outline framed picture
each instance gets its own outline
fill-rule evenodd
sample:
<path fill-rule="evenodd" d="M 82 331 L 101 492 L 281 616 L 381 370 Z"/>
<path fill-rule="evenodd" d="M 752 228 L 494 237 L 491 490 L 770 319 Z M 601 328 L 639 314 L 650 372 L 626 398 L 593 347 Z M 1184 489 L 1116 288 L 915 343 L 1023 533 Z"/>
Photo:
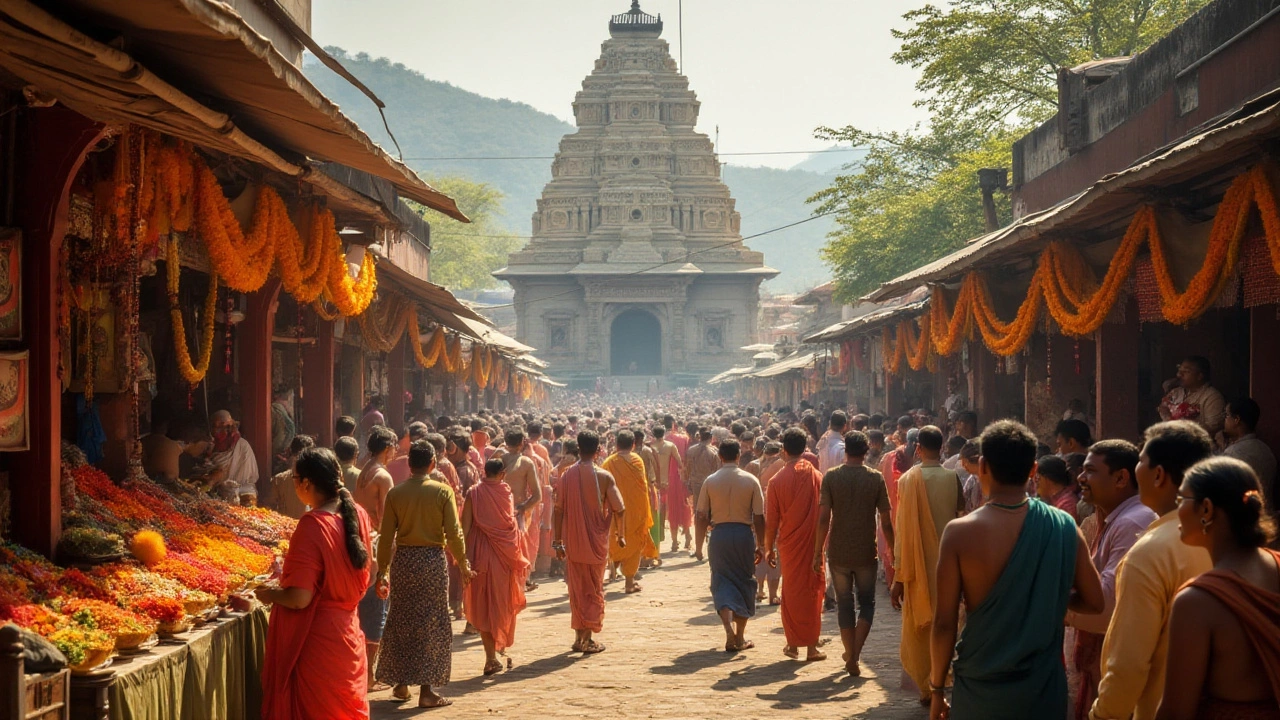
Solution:
<path fill-rule="evenodd" d="M 22 235 L 20 230 L 13 228 L 0 228 L 0 342 L 17 342 L 23 340 L 22 311 Z"/>
<path fill-rule="evenodd" d="M 28 351 L 24 351 L 0 353 L 0 452 L 12 452 L 29 450 L 28 411 L 29 358 Z"/>

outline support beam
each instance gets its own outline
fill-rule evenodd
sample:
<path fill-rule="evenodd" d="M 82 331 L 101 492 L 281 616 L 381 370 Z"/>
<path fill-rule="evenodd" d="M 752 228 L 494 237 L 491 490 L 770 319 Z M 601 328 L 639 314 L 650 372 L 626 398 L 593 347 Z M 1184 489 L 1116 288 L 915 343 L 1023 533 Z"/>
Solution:
<path fill-rule="evenodd" d="M 1272 448 L 1280 448 L 1280 376 L 1275 371 L 1275 362 L 1280 356 L 1280 317 L 1275 306 L 1262 306 L 1250 309 L 1250 373 L 1249 394 L 1261 407 L 1261 419 L 1256 430 L 1258 437 Z"/>
<path fill-rule="evenodd" d="M 1096 333 L 1096 366 L 1097 430 L 1099 438 L 1119 438 L 1137 442 L 1141 439 L 1138 382 L 1140 347 L 1140 333 L 1138 307 L 1135 299 L 1131 299 L 1125 309 L 1125 323 L 1105 322 Z"/>
<path fill-rule="evenodd" d="M 303 393 L 298 421 L 300 430 L 314 436 L 318 445 L 332 447 L 334 440 L 333 433 L 336 420 L 334 409 L 335 390 L 334 375 L 336 346 L 333 323 L 318 319 L 317 324 L 317 338 L 315 343 L 303 348 Z"/>
<path fill-rule="evenodd" d="M 246 319 L 239 327 L 240 335 L 239 384 L 241 392 L 241 405 L 240 432 L 253 449 L 259 465 L 259 493 L 270 479 L 272 466 L 271 436 L 272 368 L 272 339 L 281 281 L 273 277 L 259 290 L 248 295 Z"/>
<path fill-rule="evenodd" d="M 404 430 L 405 404 L 404 398 L 405 388 L 405 349 L 404 338 L 410 335 L 405 333 L 387 355 L 386 362 L 386 369 L 388 381 L 388 394 L 385 407 L 385 419 L 388 426 L 398 435 Z"/>
<path fill-rule="evenodd" d="M 18 167 L 23 180 L 20 186 L 17 221 L 23 232 L 23 320 L 29 356 L 27 385 L 29 389 L 28 418 L 29 450 L 10 455 L 13 540 L 51 558 L 61 533 L 61 464 L 62 402 L 58 329 L 58 261 L 67 226 L 69 189 L 89 150 L 101 140 L 106 128 L 60 105 L 45 109 L 25 109 L 21 111 Z"/>

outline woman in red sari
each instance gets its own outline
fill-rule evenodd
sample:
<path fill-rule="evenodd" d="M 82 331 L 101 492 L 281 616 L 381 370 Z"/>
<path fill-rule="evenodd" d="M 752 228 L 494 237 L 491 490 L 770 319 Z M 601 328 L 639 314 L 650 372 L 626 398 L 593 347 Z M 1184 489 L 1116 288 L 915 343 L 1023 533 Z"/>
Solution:
<path fill-rule="evenodd" d="M 309 448 L 296 459 L 294 483 L 299 499 L 312 509 L 302 517 L 292 537 L 278 586 L 261 586 L 255 593 L 261 602 L 272 605 L 263 670 L 263 720 L 368 719 L 366 643 L 357 618 L 357 607 L 370 582 L 370 521 L 342 484 L 340 464 L 328 448 Z"/>

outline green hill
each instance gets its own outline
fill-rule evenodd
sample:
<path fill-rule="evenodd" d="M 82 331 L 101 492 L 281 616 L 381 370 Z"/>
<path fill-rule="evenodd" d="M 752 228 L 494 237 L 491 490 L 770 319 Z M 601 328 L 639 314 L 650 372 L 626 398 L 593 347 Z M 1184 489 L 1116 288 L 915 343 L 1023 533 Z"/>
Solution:
<path fill-rule="evenodd" d="M 362 53 L 350 55 L 333 46 L 328 50 L 387 104 L 385 114 L 408 165 L 427 177 L 458 176 L 497 187 L 505 196 L 497 222 L 520 236 L 530 233 L 530 217 L 550 175 L 550 159 L 469 161 L 435 159 L 441 158 L 552 156 L 562 136 L 575 130 L 572 125 L 523 103 L 484 97 L 444 82 L 430 80 L 405 65 Z M 722 175 L 738 203 L 745 237 L 810 217 L 811 209 L 804 200 L 830 183 L 832 175 L 820 172 L 726 165 Z M 783 273 L 768 286 L 775 293 L 799 292 L 831 278 L 818 253 L 833 222 L 828 217 L 747 241 L 747 245 L 766 254 L 765 262 Z M 376 141 L 394 155 L 395 149 L 374 104 L 353 86 L 308 55 L 303 68 L 310 80 Z M 831 154 L 843 161 L 856 153 Z M 829 161 L 814 166 L 825 169 Z M 566 112 L 572 98 L 565 98 Z"/>
<path fill-rule="evenodd" d="M 550 160 L 471 161 L 427 159 L 432 158 L 551 156 L 557 151 L 560 138 L 575 127 L 523 103 L 488 98 L 446 83 L 427 79 L 421 73 L 382 57 L 374 59 L 364 53 L 348 56 L 342 49 L 330 47 L 326 49 L 386 103 L 385 115 L 408 165 L 426 176 L 456 175 L 497 186 L 507 197 L 500 221 L 521 235 L 529 232 L 531 214 L 544 185 L 550 180 Z M 308 78 L 367 133 L 394 156 L 396 148 L 385 131 L 376 106 L 356 88 L 308 55 L 303 68 Z"/>

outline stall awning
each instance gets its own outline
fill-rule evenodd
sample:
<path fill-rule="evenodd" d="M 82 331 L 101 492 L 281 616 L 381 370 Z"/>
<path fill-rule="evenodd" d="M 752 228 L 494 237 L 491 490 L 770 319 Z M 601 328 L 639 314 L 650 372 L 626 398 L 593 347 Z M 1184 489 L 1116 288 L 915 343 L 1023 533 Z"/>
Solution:
<path fill-rule="evenodd" d="M 519 356 L 533 352 L 535 348 L 523 344 L 491 327 L 486 324 L 463 318 L 463 322 L 473 329 L 472 334 L 485 344 L 490 346 L 511 356 Z"/>
<path fill-rule="evenodd" d="M 475 325 L 487 326 L 488 321 L 461 303 L 445 288 L 421 279 L 411 274 L 388 261 L 384 260 L 376 266 L 380 282 L 386 280 L 398 286 L 406 296 L 425 308 L 436 322 L 476 340 L 482 340 Z"/>
<path fill-rule="evenodd" d="M 816 358 L 816 353 L 802 353 L 791 357 L 747 374 L 746 377 L 765 378 L 778 376 L 789 372 L 803 369 L 813 365 Z"/>
<path fill-rule="evenodd" d="M 886 282 L 865 298 L 872 301 L 893 297 L 923 284 L 956 278 L 986 261 L 1001 261 L 1043 249 L 1049 233 L 1094 228 L 1132 213 L 1134 207 L 1148 200 L 1154 187 L 1186 184 L 1209 172 L 1257 161 L 1259 148 L 1265 139 L 1280 137 L 1280 89 L 1262 94 L 1202 126 L 1195 132 L 1141 159 L 1122 171 L 1104 176 L 1081 193 L 1041 212 L 1029 215 L 1008 226 L 974 239 L 964 247 L 938 260 Z"/>
<path fill-rule="evenodd" d="M 80 113 L 99 121 L 145 126 L 318 183 L 329 178 L 311 180 L 308 175 L 322 175 L 312 161 L 333 161 L 393 182 L 399 194 L 459 220 L 467 221 L 453 200 L 421 180 L 408 167 L 390 157 L 307 80 L 304 75 L 228 5 L 213 0 L 67 0 L 37 4 L 27 0 L 0 0 L 0 65 Z M 108 44 L 96 39 L 115 35 L 123 42 Z"/>
<path fill-rule="evenodd" d="M 828 327 L 803 339 L 803 343 L 839 342 L 858 333 L 875 327 L 903 316 L 918 313 L 927 305 L 931 292 L 927 286 L 921 286 L 905 295 L 880 303 L 864 302 L 854 309 L 854 317 Z"/>
<path fill-rule="evenodd" d="M 744 366 L 729 369 L 707 380 L 705 384 L 720 384 L 729 381 L 752 371 L 755 366 Z"/>

